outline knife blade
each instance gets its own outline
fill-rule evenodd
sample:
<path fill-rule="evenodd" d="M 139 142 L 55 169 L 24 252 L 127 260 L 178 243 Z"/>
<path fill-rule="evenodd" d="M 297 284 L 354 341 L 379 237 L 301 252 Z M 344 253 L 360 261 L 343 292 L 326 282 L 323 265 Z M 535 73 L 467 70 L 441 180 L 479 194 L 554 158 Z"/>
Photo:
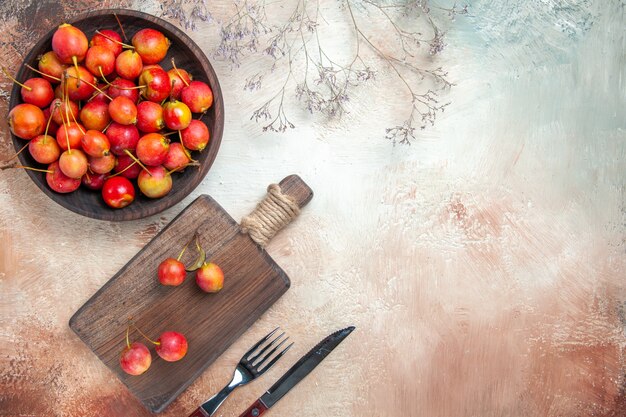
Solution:
<path fill-rule="evenodd" d="M 320 342 L 301 358 L 264 394 L 251 405 L 240 417 L 258 417 L 275 404 L 279 400 L 291 389 L 309 374 L 315 367 L 355 329 L 354 325 L 335 332 L 328 336 Z"/>

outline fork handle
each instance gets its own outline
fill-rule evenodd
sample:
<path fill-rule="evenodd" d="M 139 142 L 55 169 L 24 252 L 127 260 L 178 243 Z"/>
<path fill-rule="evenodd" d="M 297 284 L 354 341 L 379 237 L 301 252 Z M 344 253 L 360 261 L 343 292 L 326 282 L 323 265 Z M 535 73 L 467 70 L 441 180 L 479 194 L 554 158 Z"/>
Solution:
<path fill-rule="evenodd" d="M 226 399 L 233 390 L 242 383 L 231 381 L 231 383 L 223 388 L 223 389 L 208 400 L 204 403 L 197 409 L 195 414 L 188 417 L 208 417 L 212 416 Z"/>
<path fill-rule="evenodd" d="M 243 413 L 239 416 L 242 417 L 257 417 L 263 414 L 268 408 L 264 405 L 260 399 L 258 399 Z"/>
<path fill-rule="evenodd" d="M 198 407 L 193 413 L 188 416 L 190 417 L 211 417 L 200 407 Z"/>

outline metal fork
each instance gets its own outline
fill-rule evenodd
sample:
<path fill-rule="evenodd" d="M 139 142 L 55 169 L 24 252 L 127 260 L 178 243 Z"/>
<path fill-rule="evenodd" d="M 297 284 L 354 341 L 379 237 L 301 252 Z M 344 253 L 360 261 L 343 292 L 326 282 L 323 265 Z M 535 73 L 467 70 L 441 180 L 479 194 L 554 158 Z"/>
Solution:
<path fill-rule="evenodd" d="M 192 414 L 188 417 L 208 417 L 212 416 L 233 390 L 238 387 L 246 384 L 260 376 L 273 366 L 290 348 L 294 343 L 290 344 L 277 354 L 276 353 L 288 339 L 288 337 L 280 340 L 285 334 L 284 332 L 274 338 L 271 342 L 267 343 L 278 330 L 280 328 L 276 328 L 258 342 L 243 355 L 238 365 L 237 365 L 230 383 L 219 392 L 204 403 Z M 276 354 L 266 365 L 265 362 L 275 354 Z M 269 352 L 267 351 L 274 346 Z"/>

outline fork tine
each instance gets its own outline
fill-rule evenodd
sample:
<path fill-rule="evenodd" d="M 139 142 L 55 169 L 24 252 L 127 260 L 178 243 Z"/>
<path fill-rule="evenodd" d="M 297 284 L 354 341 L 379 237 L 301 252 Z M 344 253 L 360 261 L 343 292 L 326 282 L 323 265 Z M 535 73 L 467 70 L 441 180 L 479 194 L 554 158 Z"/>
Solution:
<path fill-rule="evenodd" d="M 268 353 L 257 363 L 253 364 L 253 366 L 257 369 L 277 351 L 288 339 L 288 337 L 284 339 Z"/>
<path fill-rule="evenodd" d="M 260 340 L 253 346 L 243 355 L 242 359 L 244 359 L 251 355 L 255 350 L 272 336 L 279 328 L 280 327 L 277 327 Z"/>
<path fill-rule="evenodd" d="M 283 350 L 274 357 L 267 365 L 263 367 L 263 369 L 258 370 L 259 375 L 262 374 L 273 366 L 288 350 L 292 347 L 294 343 L 293 342 L 290 344 Z M 262 362 L 257 365 L 259 365 L 265 361 L 270 355 L 269 355 L 261 361 Z M 273 349 L 276 350 L 280 345 Z M 287 340 L 286 338 L 285 341 Z"/>
<path fill-rule="evenodd" d="M 255 355 L 254 357 L 247 359 L 250 364 L 252 364 L 257 360 L 270 348 L 285 335 L 285 331 L 275 338 Z"/>

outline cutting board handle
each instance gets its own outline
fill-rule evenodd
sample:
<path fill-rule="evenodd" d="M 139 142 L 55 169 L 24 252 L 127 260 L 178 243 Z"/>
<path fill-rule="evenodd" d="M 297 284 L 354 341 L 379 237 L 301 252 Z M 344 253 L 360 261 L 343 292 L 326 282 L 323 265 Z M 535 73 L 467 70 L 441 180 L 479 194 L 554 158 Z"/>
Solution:
<path fill-rule="evenodd" d="M 313 190 L 297 175 L 293 174 L 285 178 L 278 184 L 272 184 L 268 186 L 267 193 L 263 200 L 258 204 L 253 212 L 243 218 L 241 222 L 241 231 L 248 234 L 256 243 L 262 247 L 266 246 L 273 236 L 281 230 L 296 217 L 297 217 L 300 211 L 313 197 Z"/>

